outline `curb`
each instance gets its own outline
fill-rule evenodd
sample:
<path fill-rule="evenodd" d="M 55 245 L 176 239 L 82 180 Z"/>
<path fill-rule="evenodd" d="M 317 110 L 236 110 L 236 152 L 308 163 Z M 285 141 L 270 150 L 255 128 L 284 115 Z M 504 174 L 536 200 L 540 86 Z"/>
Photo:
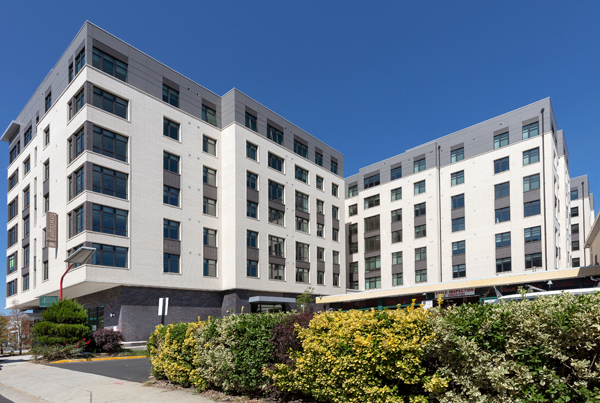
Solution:
<path fill-rule="evenodd" d="M 67 363 L 77 362 L 98 361 L 119 360 L 135 359 L 139 359 L 144 358 L 148 359 L 150 357 L 142 356 L 132 356 L 130 357 L 116 357 L 96 358 L 82 359 L 64 360 L 54 361 L 49 363 L 50 365 L 52 364 Z"/>

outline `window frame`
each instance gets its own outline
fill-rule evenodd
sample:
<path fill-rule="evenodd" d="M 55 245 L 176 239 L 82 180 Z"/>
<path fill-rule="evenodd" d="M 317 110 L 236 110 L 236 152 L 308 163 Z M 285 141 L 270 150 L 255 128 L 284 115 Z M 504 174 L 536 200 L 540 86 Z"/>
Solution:
<path fill-rule="evenodd" d="M 509 156 L 507 156 L 502 158 L 494 160 L 494 174 L 498 174 L 510 170 L 510 160 Z"/>
<path fill-rule="evenodd" d="M 494 136 L 493 141 L 493 149 L 499 149 L 506 146 L 510 145 L 509 142 L 509 133 L 508 131 Z"/>

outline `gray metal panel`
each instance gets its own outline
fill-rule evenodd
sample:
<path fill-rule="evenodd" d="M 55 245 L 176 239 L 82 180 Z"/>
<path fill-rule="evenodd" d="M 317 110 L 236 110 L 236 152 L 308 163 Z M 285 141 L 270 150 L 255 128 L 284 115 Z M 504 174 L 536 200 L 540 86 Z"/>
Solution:
<path fill-rule="evenodd" d="M 325 224 L 325 216 L 323 214 L 319 213 L 316 214 L 317 219 L 317 223 L 320 224 Z"/>
<path fill-rule="evenodd" d="M 181 243 L 179 240 L 167 239 L 163 239 L 163 249 L 164 253 L 179 255 L 181 254 Z"/>
<path fill-rule="evenodd" d="M 28 216 L 29 216 L 30 212 L 30 206 L 26 206 L 22 212 L 22 217 L 24 218 Z"/>
<path fill-rule="evenodd" d="M 29 265 L 22 267 L 21 271 L 21 275 L 23 276 L 29 274 Z"/>
<path fill-rule="evenodd" d="M 392 265 L 392 274 L 404 273 L 403 272 L 403 264 L 402 263 L 398 264 Z"/>
<path fill-rule="evenodd" d="M 257 248 L 247 247 L 247 258 L 248 260 L 259 261 L 259 249 Z"/>
<path fill-rule="evenodd" d="M 359 279 L 359 273 L 351 273 L 349 277 L 350 277 L 349 281 L 358 281 Z"/>
<path fill-rule="evenodd" d="M 380 231 L 379 229 L 377 230 L 366 232 L 364 234 L 364 239 L 376 236 L 380 236 Z"/>
<path fill-rule="evenodd" d="M 91 202 L 87 201 L 83 203 L 84 209 L 84 225 L 83 227 L 85 231 L 91 231 L 93 228 L 93 203 Z"/>
<path fill-rule="evenodd" d="M 494 200 L 494 208 L 497 209 L 505 208 L 510 206 L 510 196 L 505 196 L 507 197 L 502 197 Z"/>
<path fill-rule="evenodd" d="M 464 142 L 461 142 L 461 143 L 454 145 L 450 148 L 451 151 L 458 150 L 456 149 L 464 148 Z"/>
<path fill-rule="evenodd" d="M 540 200 L 540 190 L 539 188 L 534 190 L 528 191 L 523 193 L 523 199 L 524 203 L 530 202 L 533 201 Z"/>
<path fill-rule="evenodd" d="M 381 277 L 381 270 L 372 270 L 374 271 L 370 271 L 366 273 L 365 274 L 365 278 Z"/>
<path fill-rule="evenodd" d="M 43 195 L 44 197 L 49 194 L 49 179 L 46 179 L 43 183 Z"/>
<path fill-rule="evenodd" d="M 578 241 L 580 239 L 579 234 L 580 233 L 572 233 L 571 236 L 571 241 Z"/>
<path fill-rule="evenodd" d="M 452 258 L 452 265 L 466 264 L 466 256 L 465 254 L 461 254 L 459 255 L 453 255 Z"/>
<path fill-rule="evenodd" d="M 419 226 L 424 225 L 426 224 L 427 216 L 425 215 L 419 215 L 421 216 L 414 217 L 414 226 Z"/>
<path fill-rule="evenodd" d="M 306 269 L 310 269 L 310 262 L 298 261 L 296 261 L 296 267 L 299 268 Z"/>
<path fill-rule="evenodd" d="M 425 260 L 421 260 L 419 261 L 415 261 L 414 266 L 415 270 L 419 270 L 426 269 L 427 267 L 427 261 Z"/>
<path fill-rule="evenodd" d="M 367 252 L 364 253 L 364 257 L 365 259 L 374 257 L 379 256 L 381 255 L 381 251 L 379 250 L 375 251 Z"/>
<path fill-rule="evenodd" d="M 511 247 L 509 246 L 505 246 L 507 247 L 496 248 L 496 259 L 511 257 Z"/>
<path fill-rule="evenodd" d="M 335 274 L 340 274 L 340 265 L 338 264 L 333 264 L 332 268 L 332 272 Z"/>
<path fill-rule="evenodd" d="M 403 229 L 402 228 L 402 221 L 391 222 L 391 231 L 395 231 Z"/>
<path fill-rule="evenodd" d="M 218 188 L 207 184 L 203 182 L 203 196 L 211 199 L 216 200 L 218 199 Z"/>
<path fill-rule="evenodd" d="M 337 219 L 332 219 L 332 228 L 335 229 L 339 229 L 339 220 Z"/>
<path fill-rule="evenodd" d="M 542 244 L 541 240 L 536 242 L 529 242 L 525 243 L 524 253 L 526 254 L 541 253 L 542 251 Z"/>
<path fill-rule="evenodd" d="M 92 39 L 92 46 L 113 57 L 118 59 L 122 62 L 129 64 L 129 59 L 127 56 L 116 50 L 93 38 Z M 92 55 L 92 52 L 88 52 L 90 53 L 89 57 L 93 56 Z"/>
<path fill-rule="evenodd" d="M 164 170 L 163 171 L 163 181 L 164 185 L 174 188 L 178 189 L 182 189 L 180 184 L 181 180 L 181 176 L 170 171 Z"/>
<path fill-rule="evenodd" d="M 462 208 L 453 209 L 451 212 L 451 219 L 462 218 L 460 217 L 465 217 L 465 211 L 464 207 L 460 207 Z"/>
<path fill-rule="evenodd" d="M 203 258 L 208 259 L 214 260 L 218 260 L 218 248 L 204 245 L 203 248 Z"/>
<path fill-rule="evenodd" d="M 48 247 L 43 247 L 42 250 L 42 262 L 48 262 Z"/>
<path fill-rule="evenodd" d="M 325 262 L 323 261 L 317 261 L 317 270 L 320 271 L 325 271 Z"/>
<path fill-rule="evenodd" d="M 285 258 L 269 255 L 269 263 L 272 264 L 284 265 L 284 267 L 286 262 Z"/>
<path fill-rule="evenodd" d="M 350 238 L 350 242 L 354 243 L 358 242 L 359 236 L 358 238 L 358 234 L 352 234 Z"/>
<path fill-rule="evenodd" d="M 295 210 L 295 215 L 298 217 L 308 220 L 310 220 L 310 214 L 308 213 L 297 210 Z"/>
<path fill-rule="evenodd" d="M 285 205 L 279 202 L 273 200 L 269 200 L 268 206 L 270 207 L 268 208 L 272 208 L 276 210 L 285 212 Z"/>
<path fill-rule="evenodd" d="M 249 188 L 247 188 L 247 200 L 255 203 L 259 203 L 259 191 Z"/>
<path fill-rule="evenodd" d="M 30 237 L 29 235 L 25 237 L 22 240 L 22 246 L 24 247 L 30 244 Z"/>

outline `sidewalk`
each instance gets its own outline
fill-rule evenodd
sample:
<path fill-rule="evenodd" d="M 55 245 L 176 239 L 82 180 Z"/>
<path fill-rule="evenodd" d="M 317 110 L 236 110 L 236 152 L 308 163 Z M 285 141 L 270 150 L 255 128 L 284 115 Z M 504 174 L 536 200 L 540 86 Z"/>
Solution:
<path fill-rule="evenodd" d="M 214 403 L 213 400 L 193 394 L 191 390 L 169 390 L 150 387 L 143 387 L 140 383 L 124 381 L 112 378 L 49 366 L 22 362 L 10 363 L 0 359 L 0 390 L 12 389 L 16 392 L 24 394 L 48 403 L 88 403 L 133 402 L 164 403 L 175 402 Z"/>

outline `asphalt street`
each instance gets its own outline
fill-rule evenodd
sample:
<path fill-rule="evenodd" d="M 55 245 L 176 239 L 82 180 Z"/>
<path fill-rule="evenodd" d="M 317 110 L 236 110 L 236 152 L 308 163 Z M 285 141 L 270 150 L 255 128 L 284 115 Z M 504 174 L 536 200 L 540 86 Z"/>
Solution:
<path fill-rule="evenodd" d="M 148 380 L 150 375 L 151 365 L 148 358 L 144 357 L 142 358 L 119 360 L 95 361 L 76 362 L 56 364 L 49 364 L 53 367 L 56 367 L 74 371 L 82 372 L 104 376 L 126 381 L 143 383 Z"/>

